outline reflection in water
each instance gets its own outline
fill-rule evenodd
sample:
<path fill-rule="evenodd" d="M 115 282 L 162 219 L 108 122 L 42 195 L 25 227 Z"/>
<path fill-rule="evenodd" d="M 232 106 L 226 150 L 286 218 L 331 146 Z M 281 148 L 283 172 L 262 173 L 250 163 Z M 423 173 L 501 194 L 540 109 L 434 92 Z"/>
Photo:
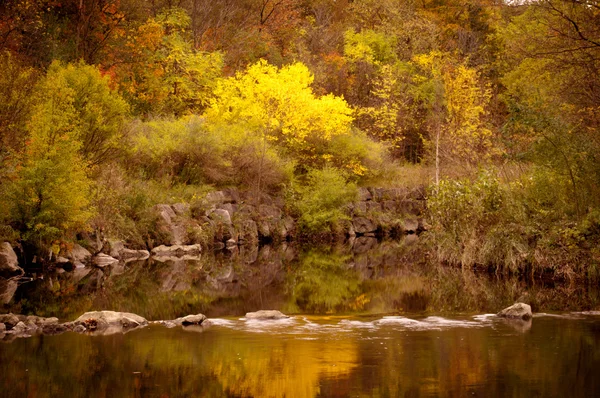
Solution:
<path fill-rule="evenodd" d="M 534 319 L 528 331 L 517 330 L 502 320 L 488 315 L 452 318 L 434 317 L 412 318 L 393 316 L 366 318 L 330 316 L 298 316 L 282 321 L 258 322 L 235 318 L 214 320 L 212 326 L 201 333 L 189 333 L 180 328 L 169 329 L 153 326 L 123 335 L 93 337 L 69 333 L 58 336 L 38 336 L 0 345 L 0 397 L 44 397 L 49 396 L 90 397 L 269 397 L 366 396 L 387 397 L 410 396 L 596 396 L 600 391 L 600 380 L 596 377 L 600 359 L 600 316 L 578 314 L 565 317 L 543 316 Z"/>
<path fill-rule="evenodd" d="M 203 313 L 211 317 L 238 315 L 261 309 L 276 309 L 291 314 L 381 314 L 408 314 L 412 313 L 433 314 L 496 312 L 518 300 L 530 303 L 535 312 L 596 309 L 600 304 L 598 288 L 563 285 L 547 285 L 515 278 L 501 279 L 489 274 L 479 274 L 467 269 L 450 268 L 426 262 L 418 241 L 383 242 L 373 247 L 375 238 L 366 238 L 370 242 L 331 248 L 314 248 L 302 251 L 290 245 L 246 249 L 242 247 L 231 252 L 205 253 L 194 259 L 168 259 L 123 263 L 101 269 L 86 268 L 60 274 L 52 273 L 20 286 L 6 284 L 0 296 L 5 298 L 4 310 L 46 316 L 56 316 L 64 320 L 73 320 L 85 311 L 105 309 L 137 313 L 149 319 L 171 319 L 192 313 Z"/>

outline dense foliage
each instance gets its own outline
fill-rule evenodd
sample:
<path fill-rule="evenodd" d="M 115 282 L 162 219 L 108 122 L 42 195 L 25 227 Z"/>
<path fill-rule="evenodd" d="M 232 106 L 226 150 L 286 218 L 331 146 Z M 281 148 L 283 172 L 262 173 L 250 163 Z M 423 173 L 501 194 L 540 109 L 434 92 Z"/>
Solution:
<path fill-rule="evenodd" d="M 600 8 L 595 1 L 541 0 L 537 2 L 356 0 L 257 0 L 231 1 L 189 0 L 144 2 L 139 0 L 13 0 L 0 3 L 0 213 L 3 237 L 44 246 L 55 240 L 73 240 L 76 232 L 104 230 L 118 234 L 143 222 L 146 208 L 162 201 L 194 201 L 197 195 L 218 187 L 237 186 L 256 193 L 289 194 L 303 229 L 331 228 L 354 184 L 404 185 L 407 174 L 422 176 L 421 183 L 430 185 L 432 238 L 439 259 L 460 265 L 490 265 L 510 271 L 553 268 L 568 274 L 590 274 L 600 260 L 593 243 L 598 239 L 598 210 L 600 206 L 600 29 Z"/>

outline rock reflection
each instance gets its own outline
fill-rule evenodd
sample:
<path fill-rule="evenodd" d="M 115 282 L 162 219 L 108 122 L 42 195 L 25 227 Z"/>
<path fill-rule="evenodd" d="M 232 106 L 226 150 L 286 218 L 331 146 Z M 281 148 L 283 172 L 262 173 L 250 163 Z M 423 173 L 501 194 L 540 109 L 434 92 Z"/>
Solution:
<path fill-rule="evenodd" d="M 117 263 L 103 268 L 78 268 L 71 272 L 45 274 L 42 279 L 22 284 L 15 290 L 15 283 L 0 286 L 0 297 L 5 312 L 27 313 L 70 320 L 84 312 L 97 309 L 107 309 L 137 313 L 149 319 L 172 319 L 190 313 L 202 312 L 210 317 L 238 315 L 262 309 L 276 309 L 288 313 L 415 313 L 494 312 L 523 298 L 537 311 L 577 310 L 594 309 L 600 305 L 600 296 L 596 288 L 590 286 L 574 287 L 555 284 L 550 286 L 517 278 L 501 278 L 467 269 L 450 268 L 428 262 L 417 236 L 409 235 L 402 240 L 381 242 L 371 237 L 358 237 L 350 244 L 321 248 L 300 249 L 292 245 L 240 247 L 234 251 L 225 250 L 188 258 L 154 257 L 147 260 Z"/>

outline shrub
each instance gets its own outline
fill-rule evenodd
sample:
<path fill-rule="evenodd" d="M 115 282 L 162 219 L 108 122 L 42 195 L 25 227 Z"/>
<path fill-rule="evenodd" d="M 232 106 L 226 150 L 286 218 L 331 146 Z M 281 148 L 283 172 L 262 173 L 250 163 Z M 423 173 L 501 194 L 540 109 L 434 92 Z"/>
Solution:
<path fill-rule="evenodd" d="M 321 170 L 313 169 L 304 177 L 305 183 L 301 185 L 295 183 L 294 192 L 290 200 L 294 200 L 290 204 L 299 216 L 298 225 L 302 232 L 334 232 L 340 225 L 340 221 L 350 219 L 342 207 L 355 200 L 357 195 L 357 188 L 354 183 L 348 182 L 343 172 L 329 166 Z"/>

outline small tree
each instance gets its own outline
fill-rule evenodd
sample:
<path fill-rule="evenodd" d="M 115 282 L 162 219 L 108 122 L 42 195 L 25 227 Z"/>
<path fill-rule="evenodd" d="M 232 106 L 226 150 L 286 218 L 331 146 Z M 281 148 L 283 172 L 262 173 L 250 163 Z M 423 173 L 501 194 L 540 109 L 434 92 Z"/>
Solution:
<path fill-rule="evenodd" d="M 14 227 L 20 231 L 23 240 L 38 247 L 43 247 L 51 241 L 71 232 L 85 228 L 86 223 L 92 214 L 89 203 L 91 183 L 86 174 L 87 164 L 80 151 L 81 143 L 78 139 L 79 127 L 76 110 L 73 104 L 74 91 L 64 84 L 54 81 L 55 85 L 47 83 L 41 87 L 51 90 L 44 92 L 46 99 L 35 107 L 29 124 L 30 138 L 27 143 L 23 162 L 18 169 L 16 178 L 8 189 L 9 217 Z"/>

